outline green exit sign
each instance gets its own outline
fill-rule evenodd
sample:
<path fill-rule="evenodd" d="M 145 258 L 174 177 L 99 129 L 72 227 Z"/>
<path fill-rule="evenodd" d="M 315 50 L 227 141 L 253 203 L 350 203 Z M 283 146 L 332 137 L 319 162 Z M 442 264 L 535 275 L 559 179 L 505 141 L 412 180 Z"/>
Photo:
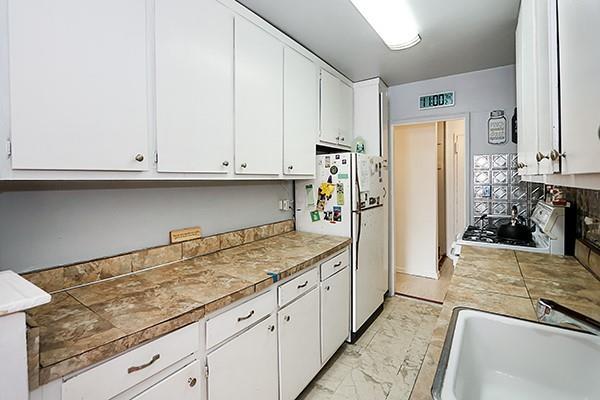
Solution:
<path fill-rule="evenodd" d="M 455 94 L 452 90 L 448 92 L 443 92 L 439 93 L 420 96 L 419 105 L 419 110 L 446 107 L 451 107 L 455 105 Z"/>

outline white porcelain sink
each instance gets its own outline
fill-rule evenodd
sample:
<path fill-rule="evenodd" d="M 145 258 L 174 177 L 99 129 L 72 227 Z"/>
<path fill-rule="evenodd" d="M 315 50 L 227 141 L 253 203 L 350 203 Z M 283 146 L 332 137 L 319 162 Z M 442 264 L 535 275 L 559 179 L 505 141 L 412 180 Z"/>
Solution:
<path fill-rule="evenodd" d="M 432 390 L 434 400 L 585 400 L 600 399 L 600 337 L 576 331 L 464 308 L 458 308 L 454 311 Z"/>

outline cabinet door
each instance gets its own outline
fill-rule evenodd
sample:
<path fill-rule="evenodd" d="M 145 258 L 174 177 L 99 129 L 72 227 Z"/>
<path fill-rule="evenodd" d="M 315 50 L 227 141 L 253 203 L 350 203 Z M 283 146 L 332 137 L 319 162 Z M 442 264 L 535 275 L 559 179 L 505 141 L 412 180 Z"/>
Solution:
<path fill-rule="evenodd" d="M 235 172 L 241 174 L 279 175 L 282 171 L 283 111 L 283 45 L 263 30 L 240 17 L 236 17 L 235 24 L 235 142 Z"/>
<path fill-rule="evenodd" d="M 565 157 L 562 161 L 562 172 L 567 174 L 590 173 L 600 172 L 600 162 L 598 158 L 600 151 L 600 116 L 597 97 L 600 90 L 600 49 L 597 42 L 597 23 L 600 19 L 600 3 L 596 0 L 580 0 L 574 1 L 558 0 L 559 49 L 560 57 L 561 144 Z"/>
<path fill-rule="evenodd" d="M 320 85 L 320 140 L 328 143 L 337 144 L 340 133 L 340 117 L 341 110 L 340 103 L 341 101 L 340 80 L 325 70 L 321 70 Z"/>
<path fill-rule="evenodd" d="M 345 269 L 337 273 L 321 283 L 321 329 L 322 363 L 326 363 L 329 359 L 340 347 L 349 335 L 350 319 L 350 270 L 347 266 Z"/>
<path fill-rule="evenodd" d="M 279 336 L 280 380 L 280 400 L 294 400 L 314 377 L 320 368 L 319 306 L 319 297 L 318 288 L 313 290 L 278 312 L 278 321 L 280 329 Z"/>
<path fill-rule="evenodd" d="M 278 396 L 277 339 L 276 316 L 273 315 L 211 353 L 207 356 L 207 360 L 209 372 L 208 377 L 208 399 L 215 400 L 247 399 L 252 400 L 276 400 Z"/>
<path fill-rule="evenodd" d="M 166 172 L 228 173 L 233 169 L 233 14 L 215 0 L 157 0 L 156 5 L 156 74 L 158 170 Z"/>
<path fill-rule="evenodd" d="M 524 1 L 521 6 L 516 33 L 516 69 L 517 91 L 517 113 L 519 121 L 518 142 L 518 162 L 525 165 L 518 170 L 521 175 L 534 175 L 538 173 L 538 166 L 535 157 L 537 150 L 537 109 L 536 76 L 535 37 L 535 28 L 534 1 Z"/>
<path fill-rule="evenodd" d="M 314 175 L 316 162 L 316 150 L 315 146 L 318 132 L 318 78 L 316 66 L 309 60 L 295 51 L 286 47 L 284 59 L 284 148 L 283 153 L 284 161 L 283 170 L 286 175 Z"/>
<path fill-rule="evenodd" d="M 352 143 L 353 135 L 353 88 L 340 81 L 340 122 L 339 120 L 340 127 L 339 144 L 350 147 Z"/>
<path fill-rule="evenodd" d="M 13 169 L 64 170 L 146 170 L 148 166 L 146 31 L 146 0 L 10 0 L 8 7 L 12 161 Z"/>
<path fill-rule="evenodd" d="M 201 379 L 203 379 L 202 366 L 199 361 L 195 361 L 184 367 L 135 397 L 131 400 L 162 400 L 166 399 L 189 400 L 197 400 L 202 398 L 201 387 L 202 389 Z"/>

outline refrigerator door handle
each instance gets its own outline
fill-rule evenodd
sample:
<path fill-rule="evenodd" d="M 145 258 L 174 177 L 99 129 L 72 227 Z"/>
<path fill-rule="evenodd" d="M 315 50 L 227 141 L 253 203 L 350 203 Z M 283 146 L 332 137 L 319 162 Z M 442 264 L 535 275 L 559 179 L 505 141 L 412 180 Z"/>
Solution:
<path fill-rule="evenodd" d="M 355 269 L 358 270 L 359 268 L 359 249 L 361 233 L 362 219 L 362 214 L 359 210 L 357 213 L 358 218 L 357 225 L 357 231 L 356 250 L 355 254 L 356 260 L 356 265 Z"/>

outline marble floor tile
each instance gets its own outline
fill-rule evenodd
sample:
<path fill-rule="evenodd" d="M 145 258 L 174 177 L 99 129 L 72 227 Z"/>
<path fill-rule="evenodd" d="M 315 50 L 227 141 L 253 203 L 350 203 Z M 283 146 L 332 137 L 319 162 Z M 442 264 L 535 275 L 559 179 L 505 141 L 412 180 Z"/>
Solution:
<path fill-rule="evenodd" d="M 441 306 L 437 304 L 397 296 L 386 300 L 384 311 L 373 323 L 355 344 L 344 344 L 298 399 L 304 400 L 366 400 L 407 399 L 413 386 L 424 358 Z"/>

